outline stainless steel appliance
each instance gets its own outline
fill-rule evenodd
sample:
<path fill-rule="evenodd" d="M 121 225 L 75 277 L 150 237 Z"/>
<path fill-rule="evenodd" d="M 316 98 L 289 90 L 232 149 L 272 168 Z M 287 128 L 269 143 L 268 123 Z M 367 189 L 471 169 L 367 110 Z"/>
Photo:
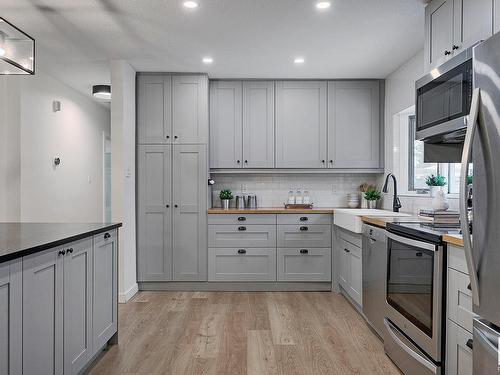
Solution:
<path fill-rule="evenodd" d="M 387 240 L 386 315 L 384 331 L 384 345 L 386 353 L 405 375 L 441 374 L 444 361 L 444 351 L 443 314 L 445 307 L 444 291 L 445 287 L 445 248 L 442 241 L 442 235 L 446 233 L 458 233 L 458 228 L 434 228 L 432 224 L 415 222 L 387 223 Z"/>
<path fill-rule="evenodd" d="M 463 151 L 461 173 L 460 205 L 461 223 L 464 240 L 464 249 L 470 278 L 473 301 L 473 311 L 480 317 L 474 320 L 473 331 L 473 366 L 475 375 L 498 374 L 499 358 L 498 338 L 500 334 L 500 300 L 499 296 L 500 284 L 500 169 L 497 164 L 500 159 L 500 34 L 497 34 L 473 49 L 474 71 L 474 91 L 468 128 Z M 474 235 L 472 239 L 467 218 L 467 202 L 469 194 L 467 183 L 470 160 L 473 160 L 473 223 Z"/>
<path fill-rule="evenodd" d="M 473 87 L 472 76 L 472 48 L 469 48 L 426 75 L 416 82 L 416 139 L 425 140 L 431 143 L 462 143 L 467 126 L 466 118 L 470 111 Z"/>
<path fill-rule="evenodd" d="M 386 244 L 386 237 L 385 230 L 368 225 L 363 225 L 362 250 L 362 267 L 363 313 L 368 322 L 379 336 L 383 338 L 386 304 L 385 296 L 387 255 Z"/>

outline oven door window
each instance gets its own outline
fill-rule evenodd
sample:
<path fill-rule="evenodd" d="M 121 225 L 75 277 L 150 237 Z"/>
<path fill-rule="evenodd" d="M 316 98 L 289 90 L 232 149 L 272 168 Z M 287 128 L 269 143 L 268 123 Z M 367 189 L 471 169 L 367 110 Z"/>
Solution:
<path fill-rule="evenodd" d="M 417 90 L 417 122 L 416 126 L 418 131 L 461 117 L 468 116 L 470 109 L 470 104 L 472 92 L 472 60 L 467 61 L 439 77 Z"/>
<path fill-rule="evenodd" d="M 433 284 L 434 252 L 405 244 L 401 242 L 388 239 L 387 299 L 388 304 L 400 313 L 428 336 L 432 338 L 433 320 L 432 322 L 433 310 Z"/>

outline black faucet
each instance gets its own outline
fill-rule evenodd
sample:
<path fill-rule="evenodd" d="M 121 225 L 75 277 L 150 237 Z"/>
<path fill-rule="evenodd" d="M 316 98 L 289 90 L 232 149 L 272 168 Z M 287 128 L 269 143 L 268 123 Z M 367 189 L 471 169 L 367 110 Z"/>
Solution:
<path fill-rule="evenodd" d="M 388 191 L 388 185 L 389 177 L 392 177 L 393 181 L 394 192 L 393 193 L 393 212 L 399 212 L 399 210 L 402 206 L 400 201 L 397 195 L 397 181 L 395 176 L 391 173 L 389 173 L 386 177 L 382 192 L 387 193 Z"/>

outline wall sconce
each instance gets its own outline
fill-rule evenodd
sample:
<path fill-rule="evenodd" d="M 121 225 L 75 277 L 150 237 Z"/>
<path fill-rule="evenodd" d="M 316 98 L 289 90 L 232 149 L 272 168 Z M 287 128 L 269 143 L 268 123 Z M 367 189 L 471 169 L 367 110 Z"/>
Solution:
<path fill-rule="evenodd" d="M 59 101 L 53 101 L 53 112 L 57 112 L 61 111 L 61 102 Z"/>
<path fill-rule="evenodd" d="M 111 100 L 111 86 L 109 85 L 96 85 L 92 86 L 92 95 L 96 98 L 104 100 Z"/>
<path fill-rule="evenodd" d="M 33 75 L 35 74 L 35 40 L 18 28 L 1 17 L 0 18 L 0 75 L 16 74 Z"/>

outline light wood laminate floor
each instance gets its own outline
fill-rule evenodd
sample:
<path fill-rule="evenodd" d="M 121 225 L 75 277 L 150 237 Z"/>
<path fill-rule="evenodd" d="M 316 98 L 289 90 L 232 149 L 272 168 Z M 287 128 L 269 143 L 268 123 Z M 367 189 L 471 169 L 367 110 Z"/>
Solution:
<path fill-rule="evenodd" d="M 216 375 L 265 374 L 307 375 L 312 374 L 401 374 L 384 353 L 383 344 L 370 330 L 362 318 L 342 296 L 327 292 L 140 292 L 128 303 L 119 307 L 119 345 L 110 346 L 108 350 L 92 370 L 90 374 L 212 374 Z"/>

